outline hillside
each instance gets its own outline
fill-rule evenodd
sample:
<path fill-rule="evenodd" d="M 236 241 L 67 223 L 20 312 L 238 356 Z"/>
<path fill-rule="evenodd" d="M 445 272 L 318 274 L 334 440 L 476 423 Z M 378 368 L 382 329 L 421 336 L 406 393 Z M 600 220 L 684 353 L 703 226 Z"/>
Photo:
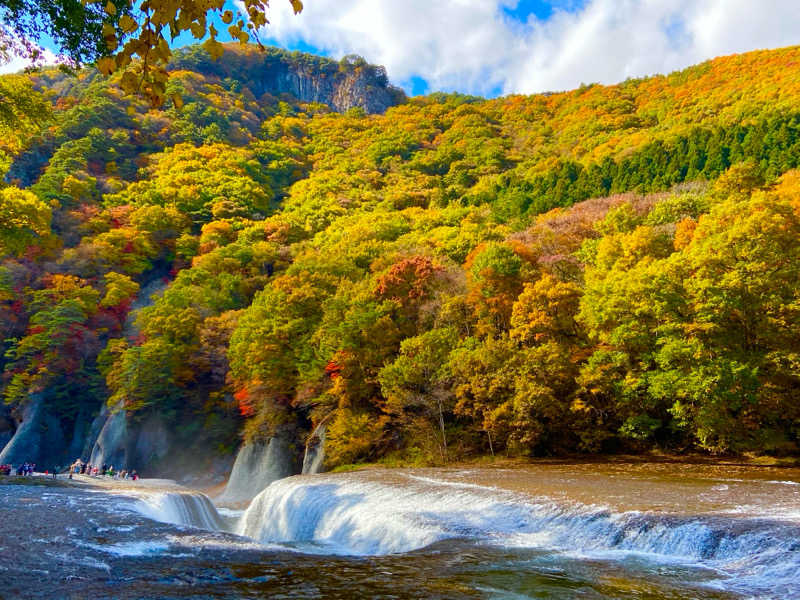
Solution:
<path fill-rule="evenodd" d="M 485 99 L 440 93 L 408 99 L 388 82 L 385 71 L 352 57 L 339 62 L 306 55 L 230 47 L 219 63 L 192 47 L 174 61 L 167 105 L 156 111 L 89 69 L 73 77 L 54 71 L 5 78 L 9 85 L 28 86 L 50 114 L 2 137 L 6 187 L 0 189 L 0 322 L 2 391 L 8 405 L 0 419 L 0 463 L 38 452 L 39 462 L 65 461 L 81 454 L 165 472 L 230 456 L 241 443 L 281 439 L 292 471 L 297 471 L 306 446 L 323 446 L 326 468 L 362 461 L 442 462 L 486 454 L 528 455 L 649 450 L 796 454 L 800 440 L 800 177 L 800 47 L 724 57 L 672 74 L 552 94 Z"/>

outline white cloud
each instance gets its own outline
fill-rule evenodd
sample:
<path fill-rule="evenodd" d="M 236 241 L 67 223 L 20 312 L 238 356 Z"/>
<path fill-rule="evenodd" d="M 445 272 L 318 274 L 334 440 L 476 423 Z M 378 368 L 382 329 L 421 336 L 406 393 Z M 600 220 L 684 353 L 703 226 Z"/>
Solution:
<path fill-rule="evenodd" d="M 405 84 L 414 76 L 427 80 L 431 89 L 452 90 L 485 94 L 499 88 L 505 93 L 530 93 L 573 88 L 583 82 L 611 83 L 631 77 L 672 71 L 716 56 L 760 48 L 772 48 L 800 43 L 800 3 L 796 0 L 589 0 L 575 13 L 557 9 L 546 22 L 532 18 L 525 24 L 510 19 L 502 8 L 516 6 L 516 0 L 308 0 L 301 15 L 294 17 L 287 1 L 276 0 L 271 3 L 271 24 L 266 34 L 282 45 L 293 45 L 303 42 L 336 56 L 357 53 L 374 63 L 385 65 L 393 82 Z"/>
<path fill-rule="evenodd" d="M 0 62 L 0 74 L 17 73 L 31 66 L 32 61 L 26 58 L 16 56 L 5 62 Z M 61 61 L 59 57 L 49 50 L 45 49 L 41 49 L 43 54 L 42 59 L 38 64 L 40 66 L 57 64 Z"/>

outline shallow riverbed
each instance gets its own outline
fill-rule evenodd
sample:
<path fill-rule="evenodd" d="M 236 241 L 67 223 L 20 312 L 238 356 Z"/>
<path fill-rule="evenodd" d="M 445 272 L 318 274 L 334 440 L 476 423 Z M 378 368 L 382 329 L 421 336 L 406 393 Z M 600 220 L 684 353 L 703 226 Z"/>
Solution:
<path fill-rule="evenodd" d="M 404 469 L 293 477 L 273 483 L 244 511 L 217 510 L 205 496 L 162 482 L 116 485 L 53 487 L 0 484 L 0 598 L 257 598 L 779 598 L 800 598 L 800 470 L 665 463 L 545 463 L 515 468 Z"/>

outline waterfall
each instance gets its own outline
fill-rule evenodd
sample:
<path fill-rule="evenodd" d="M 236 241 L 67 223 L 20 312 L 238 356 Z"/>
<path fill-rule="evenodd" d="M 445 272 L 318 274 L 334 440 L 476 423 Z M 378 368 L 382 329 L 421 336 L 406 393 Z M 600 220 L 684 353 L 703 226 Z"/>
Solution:
<path fill-rule="evenodd" d="M 256 442 L 244 445 L 240 450 L 237 456 L 227 485 L 223 493 L 217 500 L 223 503 L 236 503 L 250 500 L 274 481 L 291 475 L 298 472 L 294 467 L 294 456 L 287 440 L 281 437 L 273 437 L 266 443 L 260 443 Z"/>
<path fill-rule="evenodd" d="M 293 477 L 274 482 L 253 500 L 238 524 L 236 532 L 262 542 L 291 543 L 295 548 L 311 552 L 353 555 L 378 555 L 412 551 L 445 539 L 459 538 L 506 547 L 547 549 L 584 556 L 623 557 L 630 554 L 714 569 L 735 577 L 735 584 L 750 589 L 780 584 L 800 595 L 800 524 L 774 519 L 714 515 L 678 516 L 632 511 L 616 512 L 603 507 L 538 501 L 501 490 L 473 485 L 422 485 L 412 482 L 396 485 L 343 476 L 318 476 L 313 478 Z"/>
<path fill-rule="evenodd" d="M 303 462 L 302 470 L 302 474 L 316 474 L 322 472 L 325 454 L 324 450 L 326 434 L 326 426 L 322 424 L 316 428 L 306 446 Z"/>
<path fill-rule="evenodd" d="M 220 515 L 208 497 L 199 492 L 177 491 L 175 492 L 158 492 L 137 494 L 136 501 L 133 507 L 136 511 L 149 518 L 157 521 L 215 531 L 225 530 L 229 528 L 225 518 Z"/>
<path fill-rule="evenodd" d="M 264 544 L 306 553 L 359 556 L 373 556 L 411 552 L 445 540 L 461 539 L 477 546 L 488 545 L 515 551 L 526 550 L 546 551 L 581 560 L 643 561 L 657 567 L 664 564 L 708 570 L 719 574 L 709 585 L 751 596 L 779 590 L 781 597 L 800 597 L 800 515 L 794 514 L 791 502 L 776 512 L 769 506 L 738 507 L 739 511 L 677 514 L 620 509 L 533 496 L 469 482 L 455 482 L 399 472 L 356 473 L 288 477 L 275 481 L 255 497 L 243 514 L 220 514 L 204 494 L 176 489 L 124 490 L 125 495 L 135 494 L 134 510 L 154 520 L 213 531 L 229 531 Z M 775 481 L 766 484 L 794 486 L 794 481 Z"/>

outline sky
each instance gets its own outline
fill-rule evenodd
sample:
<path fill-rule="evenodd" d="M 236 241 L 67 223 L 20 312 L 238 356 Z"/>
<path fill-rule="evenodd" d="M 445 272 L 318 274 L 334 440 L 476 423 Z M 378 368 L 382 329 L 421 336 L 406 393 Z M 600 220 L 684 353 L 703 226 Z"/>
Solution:
<path fill-rule="evenodd" d="M 308 51 L 337 59 L 348 54 L 359 54 L 372 63 L 386 66 L 391 82 L 402 87 L 411 95 L 437 91 L 452 91 L 487 96 L 572 89 L 584 83 L 615 83 L 626 79 L 674 71 L 717 56 L 763 48 L 776 48 L 800 43 L 800 0 L 305 0 L 302 14 L 294 16 L 288 0 L 271 0 L 269 14 L 271 24 L 260 33 L 262 40 L 288 49 Z M 0 71 L 15 71 L 22 65 L 11 64 Z M 191 40 L 184 36 L 177 45 Z"/>
<path fill-rule="evenodd" d="M 288 0 L 271 0 L 271 24 L 261 35 L 281 47 L 313 51 L 337 58 L 353 52 L 387 68 L 390 80 L 413 94 L 435 91 L 453 91 L 488 96 L 573 89 L 583 83 L 615 83 L 629 78 L 674 71 L 717 56 L 763 48 L 776 48 L 800 43 L 800 0 L 306 0 L 302 14 L 293 16 Z"/>

